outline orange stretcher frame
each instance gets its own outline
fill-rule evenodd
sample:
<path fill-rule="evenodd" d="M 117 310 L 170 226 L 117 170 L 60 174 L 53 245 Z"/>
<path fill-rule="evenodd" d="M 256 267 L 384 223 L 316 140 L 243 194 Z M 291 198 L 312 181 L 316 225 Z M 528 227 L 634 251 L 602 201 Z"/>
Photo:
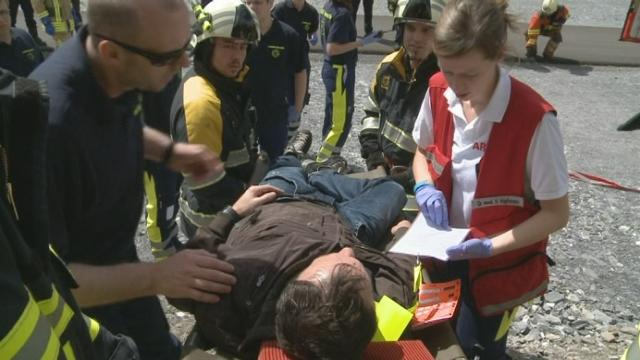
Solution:
<path fill-rule="evenodd" d="M 368 346 L 363 356 L 363 360 L 435 360 L 429 352 L 421 340 L 400 340 L 402 341 L 382 342 L 371 342 Z M 262 343 L 258 360 L 293 360 L 293 358 L 288 356 L 281 348 L 279 348 L 276 341 L 267 341 Z"/>

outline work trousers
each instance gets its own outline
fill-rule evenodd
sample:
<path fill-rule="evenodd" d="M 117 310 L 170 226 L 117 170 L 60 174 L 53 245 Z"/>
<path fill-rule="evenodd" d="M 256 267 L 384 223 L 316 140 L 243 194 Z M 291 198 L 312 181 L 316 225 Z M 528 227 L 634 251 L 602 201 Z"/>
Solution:
<path fill-rule="evenodd" d="M 261 184 L 269 184 L 282 189 L 285 195 L 296 198 L 322 203 L 333 206 L 337 211 L 351 226 L 353 232 L 359 240 L 368 245 L 378 247 L 385 238 L 389 228 L 399 216 L 406 199 L 403 188 L 395 182 L 385 178 L 371 179 L 357 179 L 338 174 L 331 170 L 318 171 L 307 175 L 301 167 L 298 159 L 293 156 L 284 156 L 277 159 L 272 169 L 266 175 Z"/>
<path fill-rule="evenodd" d="M 343 146 L 347 139 L 351 128 L 354 108 L 355 64 L 333 64 L 327 60 L 323 61 L 322 76 L 326 91 L 325 102 L 325 114 L 322 134 L 323 138 L 323 142 L 317 156 L 317 161 L 322 162 L 326 161 L 332 155 L 339 155 Z"/>

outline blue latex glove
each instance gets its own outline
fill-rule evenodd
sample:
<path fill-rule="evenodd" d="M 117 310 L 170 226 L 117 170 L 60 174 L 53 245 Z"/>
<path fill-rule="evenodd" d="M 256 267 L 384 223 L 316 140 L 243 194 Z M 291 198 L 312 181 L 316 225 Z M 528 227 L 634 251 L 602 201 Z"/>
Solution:
<path fill-rule="evenodd" d="M 72 13 L 74 21 L 74 29 L 77 31 L 82 25 L 82 18 L 79 12 L 74 9 L 72 9 Z"/>
<path fill-rule="evenodd" d="M 289 125 L 299 123 L 300 121 L 300 113 L 296 110 L 294 106 L 289 106 L 288 111 L 288 115 L 287 113 L 288 119 L 288 123 Z"/>
<path fill-rule="evenodd" d="M 443 193 L 430 184 L 422 183 L 417 183 L 414 189 L 416 200 L 423 215 L 434 225 L 438 228 L 445 229 L 449 229 L 447 204 Z"/>
<path fill-rule="evenodd" d="M 457 245 L 447 248 L 446 252 L 450 260 L 461 260 L 479 258 L 485 258 L 491 256 L 493 251 L 493 246 L 491 240 L 488 238 L 477 239 L 479 238 L 472 238 Z"/>
<path fill-rule="evenodd" d="M 380 31 L 374 31 L 369 34 L 365 36 L 360 40 L 363 45 L 363 46 L 380 41 L 382 37 L 382 32 Z"/>
<path fill-rule="evenodd" d="M 55 29 L 54 27 L 50 16 L 45 16 L 40 19 L 45 29 L 46 33 L 52 36 L 55 34 Z"/>
<path fill-rule="evenodd" d="M 309 38 L 309 43 L 313 46 L 315 46 L 318 42 L 318 37 L 316 33 L 313 33 Z"/>

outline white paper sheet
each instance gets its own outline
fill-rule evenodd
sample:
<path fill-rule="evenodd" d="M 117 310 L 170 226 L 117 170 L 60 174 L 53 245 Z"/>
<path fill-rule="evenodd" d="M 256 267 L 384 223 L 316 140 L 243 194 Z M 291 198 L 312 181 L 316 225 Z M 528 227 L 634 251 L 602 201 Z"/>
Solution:
<path fill-rule="evenodd" d="M 442 260 L 449 260 L 445 250 L 451 246 L 461 243 L 467 235 L 469 229 L 465 228 L 452 228 L 449 230 L 441 230 L 429 225 L 423 215 L 419 213 L 409 230 L 405 234 L 389 251 L 399 253 L 414 255 L 422 257 L 433 257 Z"/>

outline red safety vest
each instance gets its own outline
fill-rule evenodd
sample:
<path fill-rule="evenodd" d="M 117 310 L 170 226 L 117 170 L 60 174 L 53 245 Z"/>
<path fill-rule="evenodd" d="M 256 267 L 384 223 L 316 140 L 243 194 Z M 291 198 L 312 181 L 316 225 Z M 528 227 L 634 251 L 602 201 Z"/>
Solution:
<path fill-rule="evenodd" d="M 479 164 L 478 180 L 472 207 L 470 226 L 470 237 L 478 238 L 495 235 L 513 228 L 535 214 L 540 209 L 532 195 L 526 195 L 526 160 L 531 141 L 537 127 L 546 112 L 556 110 L 531 88 L 511 77 L 511 93 L 509 103 L 502 121 L 493 125 L 485 153 Z M 542 294 L 547 290 L 548 278 L 546 248 L 547 242 L 547 237 L 532 245 L 487 258 L 469 260 L 469 283 L 477 309 L 484 316 L 500 314 Z M 453 121 L 444 92 L 449 87 L 441 72 L 431 78 L 429 91 L 434 122 L 433 126 L 434 144 L 422 149 L 428 161 L 428 170 L 437 188 L 441 190 L 450 205 L 452 189 L 451 162 L 454 131 Z"/>

